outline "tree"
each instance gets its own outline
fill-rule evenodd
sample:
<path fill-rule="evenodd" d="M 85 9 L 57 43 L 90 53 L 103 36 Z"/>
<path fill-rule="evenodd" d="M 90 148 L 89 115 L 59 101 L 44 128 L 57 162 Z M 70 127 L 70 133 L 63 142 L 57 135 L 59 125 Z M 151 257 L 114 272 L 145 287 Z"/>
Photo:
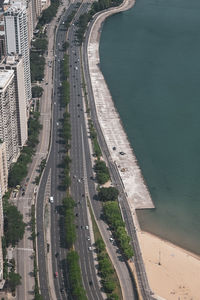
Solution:
<path fill-rule="evenodd" d="M 114 294 L 109 295 L 107 299 L 108 300 L 119 300 L 119 299 L 118 295 L 113 293 Z"/>
<path fill-rule="evenodd" d="M 96 239 L 95 245 L 98 253 L 99 251 L 99 253 L 105 250 L 105 245 L 102 239 L 98 239 L 97 241 Z"/>
<path fill-rule="evenodd" d="M 13 271 L 12 270 L 9 274 L 8 279 L 8 285 L 11 291 L 11 292 L 15 292 L 16 287 L 21 284 L 21 276 L 17 273 L 16 273 Z"/>
<path fill-rule="evenodd" d="M 21 213 L 19 212 L 15 206 L 8 203 L 7 205 L 7 209 L 5 210 L 4 211 L 4 228 L 6 244 L 8 246 L 10 245 L 15 246 L 18 241 L 23 238 L 24 233 L 25 229 L 25 224 L 23 221 L 23 217 Z"/>
<path fill-rule="evenodd" d="M 118 190 L 114 187 L 110 187 L 106 188 L 102 187 L 99 192 L 98 195 L 99 200 L 102 201 L 113 201 L 117 200 L 118 194 L 119 194 Z"/>
<path fill-rule="evenodd" d="M 48 42 L 45 38 L 40 38 L 36 39 L 33 43 L 32 41 L 32 44 L 37 50 L 43 54 L 47 49 L 48 43 Z"/>
<path fill-rule="evenodd" d="M 113 280 L 106 278 L 106 280 L 103 280 L 103 285 L 106 293 L 112 293 L 114 291 L 115 287 L 115 282 Z"/>
<path fill-rule="evenodd" d="M 43 92 L 43 88 L 40 86 L 36 85 L 32 87 L 32 97 L 34 98 L 38 98 L 42 96 Z"/>
<path fill-rule="evenodd" d="M 102 184 L 106 183 L 109 179 L 110 178 L 109 173 L 109 171 L 104 161 L 97 161 L 94 167 L 95 173 L 96 171 L 96 176 L 98 183 Z"/>

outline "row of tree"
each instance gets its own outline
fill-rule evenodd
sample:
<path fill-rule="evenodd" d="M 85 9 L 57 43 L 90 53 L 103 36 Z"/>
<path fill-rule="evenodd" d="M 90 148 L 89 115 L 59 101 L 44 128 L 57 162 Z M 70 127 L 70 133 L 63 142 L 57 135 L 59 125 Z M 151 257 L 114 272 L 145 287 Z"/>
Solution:
<path fill-rule="evenodd" d="M 76 33 L 77 41 L 78 39 L 79 44 L 82 44 L 87 27 L 88 24 L 93 17 L 96 13 L 109 8 L 110 7 L 112 7 L 120 5 L 123 1 L 124 0 L 97 0 L 99 1 L 94 1 L 89 12 L 84 14 L 79 17 L 78 25 L 78 29 Z"/>
<path fill-rule="evenodd" d="M 125 224 L 123 220 L 122 219 L 121 213 L 118 202 L 116 201 L 109 201 L 104 203 L 103 208 L 104 216 L 111 229 L 113 233 L 113 235 L 118 245 L 126 259 L 130 259 L 133 255 L 133 250 L 130 244 L 130 238 L 125 228 Z"/>
<path fill-rule="evenodd" d="M 65 229 L 66 245 L 68 249 L 71 249 L 76 239 L 76 232 L 74 220 L 74 211 L 75 203 L 71 196 L 68 196 L 63 199 L 63 203 L 65 218 Z"/>
<path fill-rule="evenodd" d="M 100 238 L 96 240 L 95 244 L 97 252 L 98 266 L 98 270 L 99 276 L 102 278 L 101 282 L 104 290 L 109 295 L 107 299 L 107 300 L 110 299 L 118 300 L 119 298 L 117 294 L 113 293 L 116 288 L 116 282 L 113 277 L 114 271 L 112 264 L 106 251 L 104 242 L 103 242 L 102 238 Z"/>
<path fill-rule="evenodd" d="M 32 157 L 35 152 L 35 148 L 39 141 L 38 138 L 39 133 L 42 127 L 39 121 L 39 116 L 40 116 L 39 112 L 32 112 L 30 116 L 28 123 L 28 137 L 27 146 L 25 146 L 22 150 L 20 155 L 16 163 L 13 164 L 9 173 L 8 182 L 9 187 L 15 187 L 16 185 L 20 185 L 21 182 L 28 172 L 28 164 L 32 161 Z"/>
<path fill-rule="evenodd" d="M 74 300 L 87 300 L 86 294 L 82 284 L 81 272 L 79 264 L 79 257 L 77 252 L 73 250 L 71 250 L 67 255 L 67 264 L 69 277 L 69 281 L 70 289 L 72 296 Z"/>
<path fill-rule="evenodd" d="M 56 15 L 60 2 L 59 0 L 51 0 L 51 4 L 48 8 L 43 11 L 41 16 L 39 20 L 39 22 L 37 26 L 38 27 L 42 26 L 51 22 L 52 20 Z"/>
<path fill-rule="evenodd" d="M 100 147 L 98 143 L 96 130 L 95 129 L 93 123 L 91 119 L 89 119 L 88 122 L 90 133 L 90 139 L 91 137 L 93 147 L 94 155 L 99 160 L 102 155 Z"/>
<path fill-rule="evenodd" d="M 31 80 L 32 82 L 41 81 L 44 77 L 45 59 L 42 55 L 37 52 L 31 51 L 30 54 L 30 60 L 31 76 Z"/>

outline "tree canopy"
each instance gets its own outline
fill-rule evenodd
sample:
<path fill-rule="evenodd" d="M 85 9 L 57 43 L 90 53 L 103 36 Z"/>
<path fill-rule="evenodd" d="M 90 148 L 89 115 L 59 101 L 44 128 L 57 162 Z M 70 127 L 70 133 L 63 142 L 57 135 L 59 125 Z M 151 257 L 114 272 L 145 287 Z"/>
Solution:
<path fill-rule="evenodd" d="M 25 224 L 23 221 L 23 217 L 21 213 L 17 210 L 17 207 L 7 202 L 5 206 L 4 204 L 4 229 L 6 245 L 8 246 L 11 245 L 14 247 L 17 243 L 18 241 L 22 239 L 24 234 L 25 228 Z"/>
<path fill-rule="evenodd" d="M 43 92 L 43 88 L 40 86 L 36 85 L 32 87 L 32 97 L 34 98 L 38 98 L 42 96 Z"/>
<path fill-rule="evenodd" d="M 97 181 L 99 184 L 103 184 L 107 182 L 110 178 L 109 171 L 104 161 L 102 161 L 98 160 L 97 162 L 96 160 L 96 163 L 94 167 L 94 169 L 96 173 L 96 177 Z"/>
<path fill-rule="evenodd" d="M 98 195 L 99 200 L 102 201 L 113 201 L 117 200 L 118 194 L 119 194 L 118 190 L 114 187 L 107 187 L 109 188 L 102 187 L 99 192 Z"/>

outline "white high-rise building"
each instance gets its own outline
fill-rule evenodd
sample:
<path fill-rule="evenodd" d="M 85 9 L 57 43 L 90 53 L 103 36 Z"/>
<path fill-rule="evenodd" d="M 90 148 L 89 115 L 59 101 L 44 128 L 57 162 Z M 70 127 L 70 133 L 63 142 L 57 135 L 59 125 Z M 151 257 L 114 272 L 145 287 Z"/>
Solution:
<path fill-rule="evenodd" d="M 22 55 L 24 62 L 24 70 L 25 86 L 27 106 L 29 106 L 29 102 L 32 98 L 31 91 L 31 83 L 30 66 L 29 47 L 28 28 L 27 15 L 26 6 L 20 2 L 16 2 L 11 5 L 11 7 L 6 10 L 4 14 L 5 26 L 6 40 L 7 54 L 11 55 L 16 54 Z"/>
<path fill-rule="evenodd" d="M 0 70 L 0 137 L 1 141 L 5 142 L 6 146 L 6 153 L 7 157 L 8 169 L 12 163 L 16 161 L 19 155 L 19 140 L 18 133 L 17 114 L 16 91 L 15 77 L 14 70 Z"/>
<path fill-rule="evenodd" d="M 28 131 L 27 124 L 28 120 L 27 115 L 28 115 L 27 111 L 26 102 L 25 85 L 23 60 L 22 56 L 14 55 L 16 56 L 7 56 L 4 60 L 0 66 L 0 70 L 14 70 L 15 77 L 16 95 L 17 118 L 18 130 L 18 137 L 19 141 L 18 142 L 20 147 L 23 147 L 27 140 L 28 136 Z"/>

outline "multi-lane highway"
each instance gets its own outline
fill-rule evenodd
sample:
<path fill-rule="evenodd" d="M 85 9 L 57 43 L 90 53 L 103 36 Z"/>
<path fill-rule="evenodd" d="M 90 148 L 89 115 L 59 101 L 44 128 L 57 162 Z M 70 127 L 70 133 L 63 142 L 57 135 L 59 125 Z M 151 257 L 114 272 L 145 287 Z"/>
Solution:
<path fill-rule="evenodd" d="M 66 193 L 59 189 L 62 175 L 63 169 L 59 167 L 63 161 L 63 155 L 64 147 L 59 136 L 62 125 L 62 120 L 65 109 L 60 106 L 59 92 L 61 80 L 60 75 L 60 63 L 62 63 L 64 53 L 61 49 L 63 43 L 66 39 L 66 33 L 63 23 L 75 7 L 76 3 L 74 2 L 65 13 L 65 15 L 61 18 L 56 35 L 55 44 L 55 62 L 53 103 L 52 136 L 52 140 L 50 152 L 45 171 L 43 175 L 38 193 L 37 206 L 37 220 L 39 277 L 41 293 L 44 299 L 53 299 L 49 292 L 48 270 L 46 265 L 47 251 L 52 252 L 52 264 L 53 274 L 58 273 L 58 277 L 54 276 L 53 282 L 55 287 L 56 299 L 67 299 L 70 292 L 67 288 L 66 276 L 66 263 L 65 261 L 67 252 L 64 244 L 65 236 L 63 222 L 63 216 L 59 212 L 59 208 Z M 84 196 L 83 173 L 83 153 L 81 135 L 81 124 L 83 121 L 83 111 L 82 104 L 78 106 L 81 100 L 81 79 L 79 55 L 79 48 L 75 44 L 75 30 L 73 24 L 69 31 L 68 38 L 70 45 L 69 51 L 70 59 L 70 97 L 71 95 L 70 108 L 72 132 L 71 150 L 72 168 L 72 173 L 75 177 L 71 188 L 74 199 L 77 203 L 76 213 L 77 214 L 77 227 L 78 235 L 76 245 L 79 252 L 84 285 L 87 293 L 88 299 L 103 299 L 101 293 L 97 280 L 93 257 L 92 253 L 89 250 L 89 243 L 88 239 L 89 231 L 84 227 L 88 225 L 86 203 Z M 51 206 L 51 242 L 48 250 L 45 239 L 44 211 L 47 199 L 45 193 L 48 177 L 51 172 L 51 190 L 50 194 L 54 196 L 54 202 Z M 83 3 L 78 10 L 77 17 L 88 9 L 89 3 Z"/>

